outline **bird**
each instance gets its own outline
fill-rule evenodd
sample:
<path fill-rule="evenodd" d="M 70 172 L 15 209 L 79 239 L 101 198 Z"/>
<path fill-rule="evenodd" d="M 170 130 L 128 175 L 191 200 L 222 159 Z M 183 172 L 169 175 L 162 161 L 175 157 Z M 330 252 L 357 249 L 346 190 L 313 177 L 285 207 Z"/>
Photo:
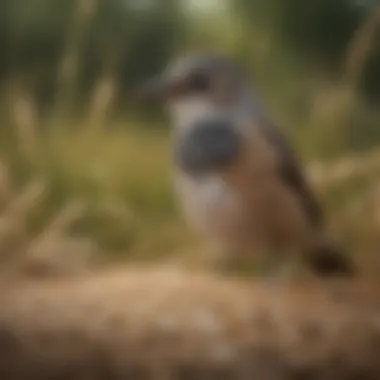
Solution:
<path fill-rule="evenodd" d="M 227 266 L 239 257 L 264 256 L 275 262 L 282 262 L 289 257 L 296 258 L 320 278 L 352 277 L 356 273 L 352 258 L 334 243 L 327 230 L 322 207 L 312 189 L 300 160 L 285 134 L 271 119 L 242 65 L 229 56 L 216 53 L 187 53 L 174 58 L 163 71 L 143 82 L 140 91 L 146 99 L 153 99 L 163 104 L 171 121 L 173 178 L 175 192 L 188 223 L 208 240 L 217 250 L 215 260 Z"/>

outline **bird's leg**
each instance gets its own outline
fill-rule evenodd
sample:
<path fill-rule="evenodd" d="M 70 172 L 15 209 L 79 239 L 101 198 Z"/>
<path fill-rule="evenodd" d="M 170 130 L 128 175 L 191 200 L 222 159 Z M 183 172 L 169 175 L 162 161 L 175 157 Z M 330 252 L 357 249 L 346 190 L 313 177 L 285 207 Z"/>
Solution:
<path fill-rule="evenodd" d="M 241 272 L 242 266 L 241 260 L 242 256 L 239 252 L 229 247 L 223 246 L 213 243 L 215 244 L 211 244 L 207 258 L 207 267 L 216 272 L 222 274 L 233 274 Z"/>
<path fill-rule="evenodd" d="M 298 277 L 300 268 L 298 258 L 296 255 L 285 252 L 278 252 L 277 250 L 277 255 L 271 255 L 267 255 L 268 259 L 264 268 L 263 273 L 263 278 L 265 282 L 276 284 L 286 283 Z"/>
<path fill-rule="evenodd" d="M 224 274 L 230 272 L 233 266 L 233 255 L 231 251 L 223 247 L 217 246 L 212 246 L 210 254 L 208 260 L 208 265 L 213 271 Z"/>
<path fill-rule="evenodd" d="M 261 276 L 266 270 L 268 265 L 257 259 L 256 255 L 249 255 L 243 250 L 239 250 L 231 248 L 216 246 L 211 252 L 209 263 L 209 267 L 218 273 L 229 275 L 246 276 L 244 277 Z"/>
<path fill-rule="evenodd" d="M 266 282 L 273 283 L 278 283 L 287 282 L 295 276 L 299 267 L 295 256 L 286 252 L 282 252 L 265 249 L 260 249 L 260 253 L 250 254 L 215 244 L 212 244 L 207 257 L 207 267 L 216 272 L 225 275 L 234 275 L 261 278 Z"/>

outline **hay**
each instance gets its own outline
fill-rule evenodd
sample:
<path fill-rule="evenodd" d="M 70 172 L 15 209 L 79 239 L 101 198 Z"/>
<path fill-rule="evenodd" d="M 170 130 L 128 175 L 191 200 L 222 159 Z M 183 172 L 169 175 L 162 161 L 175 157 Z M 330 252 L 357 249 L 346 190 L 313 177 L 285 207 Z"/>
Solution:
<path fill-rule="evenodd" d="M 380 314 L 376 307 L 378 300 L 376 287 L 371 285 L 336 285 L 327 288 L 316 283 L 279 285 L 222 279 L 209 274 L 193 273 L 168 268 L 142 269 L 136 268 L 105 273 L 55 279 L 2 279 L 0 299 L 0 379 L 258 379 L 263 380 L 302 379 L 380 379 Z"/>

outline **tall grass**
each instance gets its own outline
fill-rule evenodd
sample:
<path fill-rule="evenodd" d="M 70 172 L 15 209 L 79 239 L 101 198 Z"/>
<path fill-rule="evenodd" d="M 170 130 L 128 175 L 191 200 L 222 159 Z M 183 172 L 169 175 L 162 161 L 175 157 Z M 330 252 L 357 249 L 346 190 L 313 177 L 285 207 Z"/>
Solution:
<path fill-rule="evenodd" d="M 75 67 L 79 63 L 80 44 L 97 3 L 83 0 L 78 2 L 75 28 L 71 29 L 57 76 L 64 78 L 51 116 L 42 130 L 32 97 L 21 82 L 11 88 L 9 100 L 9 121 L 4 119 L 0 142 L 0 201 L 2 210 L 0 228 L 0 256 L 33 263 L 32 267 L 84 267 L 92 260 L 130 259 L 149 260 L 167 257 L 185 259 L 202 255 L 204 245 L 185 224 L 176 205 L 171 182 L 170 144 L 167 127 L 146 129 L 129 121 L 111 123 L 107 115 L 114 99 L 115 84 L 112 73 L 106 70 L 106 74 L 94 87 L 86 118 L 78 121 L 70 121 L 65 116 L 77 75 Z M 380 140 L 380 134 L 368 137 L 368 141 L 361 142 L 355 135 L 357 126 L 362 123 L 380 125 L 380 115 L 369 110 L 353 87 L 346 83 L 334 84 L 325 82 L 316 84 L 308 94 L 310 106 L 302 117 L 293 119 L 296 129 L 288 130 L 302 158 L 309 164 L 308 172 L 326 211 L 332 229 L 352 251 L 369 253 L 376 252 L 380 247 L 377 236 L 380 232 L 380 196 L 378 184 L 380 177 L 380 152 L 376 149 L 355 154 L 346 149 L 350 140 L 355 148 L 372 145 Z M 296 92 L 307 86 L 303 82 L 291 87 L 285 77 L 278 89 L 291 98 L 297 99 Z M 273 61 L 270 47 L 263 52 L 262 67 L 266 66 L 265 60 Z M 347 67 L 354 67 L 350 72 L 360 70 L 359 65 L 347 63 Z M 353 53 L 348 55 L 351 61 L 358 55 Z M 336 157 L 343 151 L 347 151 L 345 157 Z M 364 33 L 369 39 L 372 33 Z M 73 64 L 67 69 L 68 62 Z"/>
<path fill-rule="evenodd" d="M 4 257 L 25 255 L 34 262 L 64 263 L 68 265 L 74 262 L 77 267 L 92 260 L 147 260 L 169 258 L 196 260 L 207 247 L 186 225 L 176 204 L 171 181 L 170 143 L 167 129 L 145 130 L 130 126 L 118 125 L 109 130 L 105 128 L 91 128 L 86 124 L 38 133 L 33 139 L 33 155 L 21 149 L 13 149 L 12 154 L 2 153 L 1 187 L 3 231 L 0 235 L 0 252 Z M 380 166 L 380 151 L 376 149 L 363 154 L 351 155 L 330 161 L 310 160 L 307 172 L 325 209 L 332 229 L 338 238 L 352 250 L 365 250 L 370 253 L 380 247 L 377 237 L 380 232 L 379 216 L 380 208 L 379 178 Z M 9 143 L 15 147 L 24 142 L 16 138 Z"/>

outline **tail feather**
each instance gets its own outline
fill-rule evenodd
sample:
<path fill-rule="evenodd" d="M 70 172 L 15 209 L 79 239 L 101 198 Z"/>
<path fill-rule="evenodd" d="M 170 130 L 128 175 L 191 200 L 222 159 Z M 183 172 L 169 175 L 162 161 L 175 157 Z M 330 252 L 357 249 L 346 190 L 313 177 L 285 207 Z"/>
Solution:
<path fill-rule="evenodd" d="M 307 263 L 309 267 L 317 276 L 326 278 L 329 277 L 354 277 L 356 273 L 356 269 L 353 260 L 341 250 L 331 245 L 324 244 L 313 249 L 307 256 Z"/>

